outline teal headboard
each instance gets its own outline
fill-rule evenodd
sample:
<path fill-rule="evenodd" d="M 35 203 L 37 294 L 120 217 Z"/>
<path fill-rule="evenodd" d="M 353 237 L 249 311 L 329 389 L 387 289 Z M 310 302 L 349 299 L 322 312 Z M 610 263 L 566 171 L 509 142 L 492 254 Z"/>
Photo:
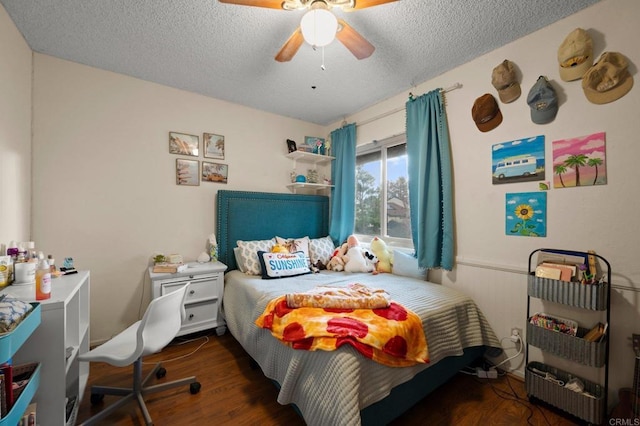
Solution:
<path fill-rule="evenodd" d="M 320 238 L 328 235 L 329 223 L 329 200 L 328 196 L 219 190 L 217 194 L 216 206 L 218 254 L 219 260 L 227 265 L 229 270 L 237 269 L 233 249 L 236 245 L 236 240 L 262 240 L 280 236 L 284 238 L 290 238 L 308 236 L 312 238 Z"/>

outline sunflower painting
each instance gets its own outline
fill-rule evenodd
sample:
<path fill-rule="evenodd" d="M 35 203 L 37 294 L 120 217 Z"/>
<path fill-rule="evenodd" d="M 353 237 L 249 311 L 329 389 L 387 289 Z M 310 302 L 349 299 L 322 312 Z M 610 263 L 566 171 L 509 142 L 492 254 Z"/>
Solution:
<path fill-rule="evenodd" d="M 529 192 L 525 193 L 506 193 L 506 234 L 516 236 L 546 237 L 546 192 Z"/>

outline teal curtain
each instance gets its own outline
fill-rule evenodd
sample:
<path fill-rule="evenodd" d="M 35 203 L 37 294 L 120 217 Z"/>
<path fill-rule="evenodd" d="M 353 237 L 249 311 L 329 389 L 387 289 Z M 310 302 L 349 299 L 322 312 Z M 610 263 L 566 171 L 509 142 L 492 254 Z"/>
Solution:
<path fill-rule="evenodd" d="M 331 132 L 331 147 L 334 157 L 331 174 L 333 185 L 331 203 L 331 217 L 329 233 L 335 244 L 342 244 L 353 231 L 355 223 L 355 203 L 356 149 L 356 124 L 349 124 Z"/>
<path fill-rule="evenodd" d="M 413 241 L 419 266 L 425 268 L 440 268 L 448 270 L 453 269 L 454 255 L 453 210 L 452 203 L 452 173 L 449 135 L 443 98 L 440 90 L 435 90 L 416 98 L 409 99 L 406 104 L 406 132 L 408 163 L 410 215 Z"/>

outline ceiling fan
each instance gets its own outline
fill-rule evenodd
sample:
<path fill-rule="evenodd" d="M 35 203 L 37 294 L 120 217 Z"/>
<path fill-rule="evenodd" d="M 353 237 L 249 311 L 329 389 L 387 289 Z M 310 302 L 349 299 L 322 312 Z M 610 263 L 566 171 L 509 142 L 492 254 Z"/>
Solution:
<path fill-rule="evenodd" d="M 358 59 L 365 59 L 373 53 L 376 48 L 342 19 L 338 19 L 329 11 L 334 7 L 339 7 L 344 11 L 352 11 L 398 1 L 399 0 L 218 0 L 222 3 L 286 10 L 296 10 L 309 9 L 302 19 L 300 24 L 282 47 L 275 57 L 276 61 L 283 62 L 290 61 L 297 52 L 305 40 L 315 48 L 329 44 L 335 37 Z M 325 28 L 326 34 L 322 34 L 321 28 Z"/>

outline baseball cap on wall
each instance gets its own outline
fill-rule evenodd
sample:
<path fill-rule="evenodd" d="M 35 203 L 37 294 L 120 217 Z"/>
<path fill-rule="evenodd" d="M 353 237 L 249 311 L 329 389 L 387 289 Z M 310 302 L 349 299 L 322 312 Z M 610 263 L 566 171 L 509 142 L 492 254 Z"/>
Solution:
<path fill-rule="evenodd" d="M 582 78 L 593 63 L 593 45 L 592 40 L 587 31 L 581 28 L 575 28 L 565 39 L 560 46 L 558 50 L 557 56 L 559 64 L 559 71 L 561 79 L 565 81 L 572 81 Z"/>
<path fill-rule="evenodd" d="M 518 99 L 521 94 L 521 87 L 517 80 L 516 73 L 513 63 L 509 60 L 505 60 L 493 69 L 492 76 L 492 84 L 498 92 L 500 100 L 504 103 L 510 103 Z"/>
<path fill-rule="evenodd" d="M 528 93 L 527 102 L 530 107 L 531 113 L 531 119 L 533 123 L 540 124 L 545 124 L 554 120 L 558 111 L 558 101 L 556 92 L 545 76 L 540 76 Z"/>
<path fill-rule="evenodd" d="M 583 90 L 587 99 L 594 104 L 605 104 L 616 100 L 622 97 L 630 91 L 633 85 L 633 78 L 629 73 L 627 68 L 628 64 L 627 60 L 624 55 L 617 52 L 604 52 L 597 61 L 587 72 L 584 76 L 582 82 Z"/>
<path fill-rule="evenodd" d="M 474 103 L 472 109 L 472 117 L 476 125 L 481 132 L 487 132 L 496 128 L 501 123 L 503 118 L 498 105 L 495 99 L 491 94 L 487 93 L 477 98 Z"/>

